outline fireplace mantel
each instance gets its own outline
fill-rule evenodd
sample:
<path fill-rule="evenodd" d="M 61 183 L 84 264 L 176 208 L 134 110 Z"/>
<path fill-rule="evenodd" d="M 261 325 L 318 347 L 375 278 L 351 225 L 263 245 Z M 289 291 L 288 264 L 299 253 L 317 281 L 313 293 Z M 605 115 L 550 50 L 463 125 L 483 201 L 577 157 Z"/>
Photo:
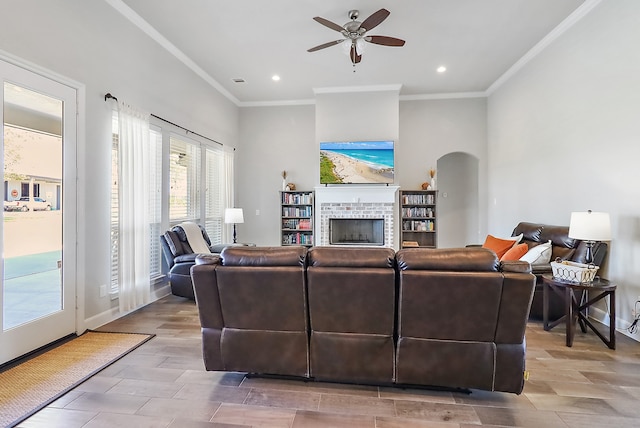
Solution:
<path fill-rule="evenodd" d="M 315 192 L 316 204 L 321 203 L 357 203 L 359 202 L 366 203 L 370 202 L 391 203 L 396 203 L 396 196 L 399 186 L 363 185 L 335 185 L 333 186 L 321 186 L 315 187 Z"/>

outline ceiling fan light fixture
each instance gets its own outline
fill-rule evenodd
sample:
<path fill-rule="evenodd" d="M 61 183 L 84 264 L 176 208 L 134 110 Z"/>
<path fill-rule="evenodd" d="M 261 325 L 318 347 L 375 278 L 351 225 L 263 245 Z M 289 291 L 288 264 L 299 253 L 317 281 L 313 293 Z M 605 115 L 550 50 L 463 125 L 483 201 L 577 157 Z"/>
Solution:
<path fill-rule="evenodd" d="M 311 48 L 306 51 L 313 52 L 339 44 L 341 44 L 346 55 L 348 55 L 351 61 L 354 66 L 360 62 L 367 42 L 379 45 L 388 46 L 404 46 L 405 41 L 394 37 L 374 35 L 367 35 L 368 31 L 376 27 L 388 17 L 390 12 L 383 8 L 372 14 L 362 22 L 357 20 L 359 13 L 357 10 L 349 10 L 349 17 L 351 21 L 341 26 L 324 18 L 317 16 L 312 19 L 326 27 L 340 33 L 344 39 L 327 42 Z"/>
<path fill-rule="evenodd" d="M 351 39 L 346 39 L 341 43 L 343 50 L 343 51 L 348 57 L 350 54 L 351 48 L 353 43 Z"/>

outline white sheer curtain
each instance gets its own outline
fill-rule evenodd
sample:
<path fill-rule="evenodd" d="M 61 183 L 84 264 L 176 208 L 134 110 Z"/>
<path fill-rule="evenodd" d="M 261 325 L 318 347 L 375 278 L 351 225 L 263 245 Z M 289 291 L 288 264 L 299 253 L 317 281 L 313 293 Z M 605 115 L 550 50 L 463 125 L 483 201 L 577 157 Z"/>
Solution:
<path fill-rule="evenodd" d="M 224 151 L 223 174 L 223 187 L 222 185 L 223 193 L 222 197 L 223 199 L 223 208 L 222 212 L 224 213 L 224 209 L 234 207 L 234 149 L 227 146 L 222 147 Z M 232 242 L 233 228 L 232 224 L 224 224 L 224 218 L 223 220 L 223 243 L 228 243 Z"/>
<path fill-rule="evenodd" d="M 150 138 L 149 114 L 131 107 L 120 101 L 118 105 L 119 145 L 119 289 L 119 306 L 121 312 L 128 312 L 150 302 L 150 263 L 149 234 L 150 216 L 148 202 L 150 174 L 149 156 Z"/>

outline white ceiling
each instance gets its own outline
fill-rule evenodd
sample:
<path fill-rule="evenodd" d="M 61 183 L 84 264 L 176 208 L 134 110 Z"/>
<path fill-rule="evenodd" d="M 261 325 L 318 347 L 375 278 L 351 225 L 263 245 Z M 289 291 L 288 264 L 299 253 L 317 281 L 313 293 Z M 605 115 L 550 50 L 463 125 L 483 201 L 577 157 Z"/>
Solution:
<path fill-rule="evenodd" d="M 232 0 L 105 0 L 238 105 L 282 104 L 308 101 L 314 99 L 314 88 L 401 85 L 400 95 L 404 97 L 426 97 L 458 93 L 483 93 L 541 41 L 549 40 L 549 33 L 560 25 L 566 27 L 569 15 L 578 16 L 593 0 L 404 0 L 400 1 L 362 0 Z M 313 17 L 320 16 L 340 25 L 349 21 L 348 10 L 359 9 L 361 21 L 380 8 L 389 9 L 390 16 L 367 34 L 392 36 L 406 40 L 405 47 L 389 47 L 367 44 L 361 63 L 354 68 L 339 44 L 310 54 L 306 49 L 343 37 L 338 33 L 314 21 Z M 442 65 L 448 67 L 445 73 L 437 73 L 436 68 Z M 282 77 L 278 83 L 270 79 L 275 73 Z M 233 83 L 236 78 L 244 79 L 246 83 Z"/>

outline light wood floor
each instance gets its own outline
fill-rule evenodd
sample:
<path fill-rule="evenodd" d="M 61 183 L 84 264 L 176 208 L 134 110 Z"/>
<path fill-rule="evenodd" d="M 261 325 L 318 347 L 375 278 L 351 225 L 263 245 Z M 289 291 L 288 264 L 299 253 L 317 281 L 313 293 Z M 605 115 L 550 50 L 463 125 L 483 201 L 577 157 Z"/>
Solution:
<path fill-rule="evenodd" d="M 617 351 L 610 350 L 592 333 L 577 332 L 573 348 L 566 348 L 564 330 L 560 327 L 545 333 L 540 322 L 530 322 L 527 331 L 527 367 L 531 375 L 522 395 L 474 391 L 470 394 L 384 388 L 262 379 L 246 379 L 239 373 L 205 372 L 202 363 L 197 309 L 193 302 L 173 296 L 169 296 L 128 316 L 104 326 L 103 331 L 156 333 L 156 337 L 22 423 L 20 427 L 179 427 L 183 428 L 224 427 L 375 427 L 379 428 L 432 427 L 442 428 L 508 426 L 544 428 L 567 427 L 640 427 L 640 344 L 618 333 Z"/>

